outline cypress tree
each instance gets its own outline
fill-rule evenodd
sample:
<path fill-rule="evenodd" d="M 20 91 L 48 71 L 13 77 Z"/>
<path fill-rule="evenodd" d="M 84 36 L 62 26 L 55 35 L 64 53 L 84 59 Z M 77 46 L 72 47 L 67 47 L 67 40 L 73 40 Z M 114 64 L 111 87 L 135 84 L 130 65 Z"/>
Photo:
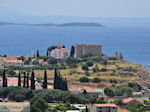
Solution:
<path fill-rule="evenodd" d="M 4 67 L 3 76 L 3 85 L 1 86 L 6 87 L 6 80 L 7 82 L 6 77 L 6 72 Z"/>
<path fill-rule="evenodd" d="M 7 77 L 6 75 L 5 82 L 5 87 L 7 87 L 8 86 Z"/>
<path fill-rule="evenodd" d="M 66 78 L 65 77 L 64 89 L 65 90 L 67 91 L 68 90 L 68 86 Z"/>
<path fill-rule="evenodd" d="M 21 76 L 20 71 L 19 69 L 18 80 L 18 86 L 21 87 Z"/>
<path fill-rule="evenodd" d="M 27 73 L 27 83 L 26 87 L 29 88 L 29 73 Z"/>
<path fill-rule="evenodd" d="M 58 88 L 57 84 L 58 82 L 58 78 L 57 69 L 55 67 L 54 74 L 54 89 L 57 89 Z"/>
<path fill-rule="evenodd" d="M 37 51 L 37 57 L 39 57 L 40 56 L 39 51 L 38 49 Z"/>
<path fill-rule="evenodd" d="M 26 73 L 24 71 L 24 78 L 23 83 L 23 87 L 26 87 Z"/>
<path fill-rule="evenodd" d="M 49 56 L 49 50 L 47 49 L 46 57 L 47 56 Z"/>
<path fill-rule="evenodd" d="M 88 112 L 88 107 L 86 105 L 86 111 L 84 112 Z"/>
<path fill-rule="evenodd" d="M 75 49 L 75 48 L 72 44 L 70 55 L 70 57 L 74 57 Z"/>
<path fill-rule="evenodd" d="M 54 83 L 54 89 L 67 90 L 68 90 L 67 84 L 67 80 L 65 78 L 64 80 L 60 73 L 61 72 L 56 69 L 55 70 Z"/>
<path fill-rule="evenodd" d="M 31 77 L 31 89 L 34 90 L 35 90 L 35 77 L 34 70 L 32 70 Z"/>
<path fill-rule="evenodd" d="M 47 89 L 47 73 L 45 69 L 44 74 L 44 79 L 43 84 L 43 88 Z"/>

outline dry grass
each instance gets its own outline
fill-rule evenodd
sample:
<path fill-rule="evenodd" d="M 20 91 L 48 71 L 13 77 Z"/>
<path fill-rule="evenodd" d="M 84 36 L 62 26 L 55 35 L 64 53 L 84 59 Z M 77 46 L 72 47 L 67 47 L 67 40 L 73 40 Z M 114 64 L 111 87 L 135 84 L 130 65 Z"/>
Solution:
<path fill-rule="evenodd" d="M 63 77 L 66 77 L 69 82 L 73 84 L 82 84 L 79 81 L 80 77 L 86 76 L 87 77 L 91 80 L 94 78 L 99 78 L 106 81 L 102 82 L 103 83 L 109 86 L 109 85 L 113 85 L 108 82 L 112 79 L 114 79 L 118 81 L 122 81 L 121 83 L 115 84 L 117 85 L 121 85 L 126 84 L 131 81 L 136 81 L 140 80 L 140 77 L 137 75 L 140 74 L 141 70 L 143 70 L 143 67 L 141 65 L 133 63 L 130 63 L 126 61 L 115 60 L 111 60 L 108 62 L 112 62 L 116 64 L 112 65 L 109 65 L 105 66 L 100 64 L 96 64 L 92 67 L 90 67 L 89 74 L 90 75 L 86 75 L 85 73 L 86 72 L 81 69 L 81 66 L 77 67 L 79 68 L 73 69 L 69 69 L 61 70 L 61 75 L 62 73 Z M 92 68 L 96 65 L 100 68 L 99 69 L 106 68 L 110 71 L 103 72 L 93 73 Z M 118 70 L 116 69 L 119 67 L 123 68 L 127 68 L 131 67 L 137 70 L 137 72 L 124 71 Z M 44 71 L 42 70 L 35 70 L 36 77 L 41 78 L 43 78 Z M 47 72 L 48 76 L 48 79 L 53 80 L 54 76 L 54 70 L 48 70 Z M 132 74 L 131 76 L 125 75 L 120 75 L 120 73 L 123 74 Z M 115 72 L 113 71 L 114 69 L 115 71 Z"/>

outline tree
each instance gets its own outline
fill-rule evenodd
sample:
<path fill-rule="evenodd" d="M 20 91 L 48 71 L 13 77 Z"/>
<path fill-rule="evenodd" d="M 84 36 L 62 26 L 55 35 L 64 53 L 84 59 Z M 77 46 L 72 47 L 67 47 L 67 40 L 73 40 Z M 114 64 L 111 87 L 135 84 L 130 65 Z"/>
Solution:
<path fill-rule="evenodd" d="M 25 96 L 21 94 L 16 94 L 15 96 L 16 102 L 23 102 L 25 100 Z"/>
<path fill-rule="evenodd" d="M 86 109 L 85 112 L 88 112 L 88 107 L 86 105 Z"/>
<path fill-rule="evenodd" d="M 89 79 L 86 77 L 80 77 L 80 82 L 89 82 Z"/>
<path fill-rule="evenodd" d="M 105 94 L 110 97 L 114 97 L 115 96 L 114 91 L 110 88 L 105 88 L 104 91 Z"/>
<path fill-rule="evenodd" d="M 39 51 L 38 49 L 37 51 L 37 57 L 39 57 L 40 56 Z"/>
<path fill-rule="evenodd" d="M 87 71 L 89 71 L 89 69 L 87 65 L 85 64 L 82 65 L 82 70 Z"/>
<path fill-rule="evenodd" d="M 35 77 L 34 70 L 32 70 L 31 77 L 31 89 L 34 90 L 35 88 Z"/>
<path fill-rule="evenodd" d="M 26 87 L 26 73 L 24 71 L 24 78 L 23 83 L 23 87 Z"/>
<path fill-rule="evenodd" d="M 46 56 L 49 56 L 49 50 L 47 48 Z"/>
<path fill-rule="evenodd" d="M 129 84 L 128 82 L 128 87 L 132 88 L 134 91 L 139 91 L 137 92 L 141 91 L 142 88 L 138 83 L 134 82 L 130 82 Z"/>
<path fill-rule="evenodd" d="M 45 112 L 45 111 L 48 107 L 48 103 L 42 98 L 38 96 L 33 97 L 30 101 L 31 108 L 31 112 Z"/>
<path fill-rule="evenodd" d="M 4 67 L 3 76 L 3 85 L 1 86 L 6 87 L 7 87 L 7 78 L 5 69 Z"/>
<path fill-rule="evenodd" d="M 74 57 L 75 49 L 75 48 L 72 44 L 70 55 L 70 57 Z"/>
<path fill-rule="evenodd" d="M 47 89 L 47 73 L 45 69 L 44 74 L 43 88 L 46 89 Z"/>
<path fill-rule="evenodd" d="M 18 86 L 21 87 L 21 76 L 20 71 L 19 69 L 18 80 Z"/>
<path fill-rule="evenodd" d="M 62 77 L 60 73 L 61 72 L 56 69 L 55 70 L 54 77 L 54 89 L 66 90 L 64 91 L 68 90 L 67 84 L 67 80 Z"/>
<path fill-rule="evenodd" d="M 29 88 L 29 73 L 27 73 L 27 86 L 25 87 Z"/>
<path fill-rule="evenodd" d="M 54 76 L 54 89 L 57 89 L 58 87 L 58 73 L 56 68 L 55 67 Z"/>

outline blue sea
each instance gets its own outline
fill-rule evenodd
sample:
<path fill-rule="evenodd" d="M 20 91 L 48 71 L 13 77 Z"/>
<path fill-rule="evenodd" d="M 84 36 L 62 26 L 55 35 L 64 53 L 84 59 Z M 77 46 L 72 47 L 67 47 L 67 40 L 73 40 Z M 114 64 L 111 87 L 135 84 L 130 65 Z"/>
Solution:
<path fill-rule="evenodd" d="M 46 50 L 48 46 L 54 45 L 60 42 L 65 45 L 68 49 L 70 49 L 72 44 L 78 43 L 97 44 L 101 44 L 103 47 L 103 53 L 109 56 L 114 56 L 116 51 L 121 52 L 126 60 L 137 63 L 139 63 L 149 68 L 150 68 L 150 24 L 123 24 L 118 23 L 114 24 L 106 24 L 105 23 L 106 27 L 59 27 L 37 26 L 26 26 L 8 25 L 0 26 L 0 55 L 5 55 L 3 54 L 12 55 L 26 55 L 31 56 L 31 50 L 35 50 L 39 49 L 42 55 L 46 54 Z"/>

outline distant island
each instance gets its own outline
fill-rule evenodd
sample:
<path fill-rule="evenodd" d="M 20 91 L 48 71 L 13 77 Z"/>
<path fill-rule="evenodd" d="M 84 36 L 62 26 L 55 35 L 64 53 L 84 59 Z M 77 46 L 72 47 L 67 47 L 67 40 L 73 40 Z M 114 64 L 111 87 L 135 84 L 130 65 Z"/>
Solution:
<path fill-rule="evenodd" d="M 64 27 L 70 27 L 68 26 L 75 27 L 105 27 L 105 25 L 101 25 L 103 24 L 88 22 L 90 23 L 77 22 L 67 23 L 59 24 L 49 23 L 37 24 L 23 23 L 14 23 L 0 22 L 0 25 L 20 25 L 33 26 L 57 26 L 61 27 L 59 26 Z"/>

